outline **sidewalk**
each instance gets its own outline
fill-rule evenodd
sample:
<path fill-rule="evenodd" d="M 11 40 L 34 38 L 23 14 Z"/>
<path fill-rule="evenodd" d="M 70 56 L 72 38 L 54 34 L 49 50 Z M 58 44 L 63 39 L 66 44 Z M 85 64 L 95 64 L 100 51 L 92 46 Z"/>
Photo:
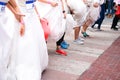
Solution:
<path fill-rule="evenodd" d="M 91 66 L 91 67 L 82 74 L 78 80 L 120 80 L 120 37 L 106 50 L 105 51 Z"/>
<path fill-rule="evenodd" d="M 102 28 L 105 31 L 100 31 L 92 30 L 90 27 L 87 32 L 89 33 L 91 37 L 90 38 L 86 38 L 84 42 L 85 42 L 84 45 L 79 45 L 73 44 L 73 40 L 74 36 L 72 31 L 70 34 L 65 35 L 65 39 L 70 45 L 69 49 L 65 50 L 68 52 L 68 56 L 65 56 L 57 55 L 55 53 L 56 46 L 55 42 L 51 43 L 48 42 L 47 45 L 48 45 L 49 59 L 49 63 L 48 67 L 44 73 L 43 74 L 43 80 L 77 80 L 83 73 L 84 72 L 90 68 L 91 64 L 97 60 L 102 53 L 103 55 L 103 53 L 120 35 L 120 30 L 118 31 L 114 31 L 110 29 L 110 27 L 112 19 L 108 19 L 106 18 L 103 23 Z"/>

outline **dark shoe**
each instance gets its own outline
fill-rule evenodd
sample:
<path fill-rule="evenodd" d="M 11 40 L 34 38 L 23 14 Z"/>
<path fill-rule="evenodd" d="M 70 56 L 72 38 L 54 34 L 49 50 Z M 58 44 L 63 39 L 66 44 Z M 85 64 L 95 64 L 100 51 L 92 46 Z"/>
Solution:
<path fill-rule="evenodd" d="M 56 54 L 58 54 L 62 55 L 67 56 L 67 53 L 63 50 L 62 49 L 58 49 L 57 51 L 56 49 Z"/>
<path fill-rule="evenodd" d="M 94 28 L 93 24 L 91 27 L 92 28 Z"/>
<path fill-rule="evenodd" d="M 82 32 L 83 36 L 85 37 L 89 37 L 89 36 L 86 32 Z"/>
<path fill-rule="evenodd" d="M 111 29 L 116 30 L 114 31 L 118 31 L 118 28 L 114 27 L 116 28 L 111 27 Z"/>
<path fill-rule="evenodd" d="M 60 46 L 62 47 L 60 48 L 67 49 L 69 46 L 69 44 L 64 41 L 63 41 Z"/>
<path fill-rule="evenodd" d="M 110 28 L 113 29 L 113 27 Z"/>

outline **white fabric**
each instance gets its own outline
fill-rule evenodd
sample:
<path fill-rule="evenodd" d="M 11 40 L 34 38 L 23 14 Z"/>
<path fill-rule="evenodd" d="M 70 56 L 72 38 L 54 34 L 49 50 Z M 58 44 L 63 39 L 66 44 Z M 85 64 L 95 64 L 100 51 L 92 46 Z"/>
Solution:
<path fill-rule="evenodd" d="M 0 44 L 3 45 L 10 39 L 9 37 L 5 31 L 2 27 L 0 27 Z M 3 19 L 2 19 L 3 20 Z M 1 26 L 1 25 L 0 26 Z"/>
<path fill-rule="evenodd" d="M 1 36 L 0 40 L 1 42 L 0 43 L 5 44 L 8 40 L 12 39 L 13 35 L 13 31 L 14 29 L 13 24 L 14 26 L 14 21 L 12 21 L 12 19 L 13 15 L 11 15 L 12 13 L 10 11 L 6 10 L 6 13 L 2 13 L 0 16 L 0 38 Z M 6 9 L 7 9 L 7 8 L 6 7 Z M 11 14 L 8 14 L 9 13 Z"/>
<path fill-rule="evenodd" d="M 10 0 L 0 0 L 0 2 L 8 2 Z"/>
<path fill-rule="evenodd" d="M 87 11 L 87 7 L 86 6 L 83 2 L 82 0 L 67 0 L 67 3 L 71 10 L 73 10 L 73 14 L 74 12 L 73 17 L 77 24 L 74 26 L 72 27 L 81 26 L 82 26 L 83 22 L 85 21 L 86 15 L 85 15 Z M 73 20 L 73 22 L 74 22 L 74 21 Z"/>
<path fill-rule="evenodd" d="M 101 4 L 106 3 L 106 0 L 100 0 L 100 5 L 103 5 Z"/>
<path fill-rule="evenodd" d="M 34 9 L 28 11 L 31 11 L 29 12 L 28 12 L 25 6 L 20 6 L 21 11 L 25 14 L 24 20 L 25 22 L 25 33 L 23 37 L 19 36 L 18 38 L 17 51 L 16 53 L 12 53 L 9 66 L 8 80 L 16 80 L 17 77 L 17 80 L 41 80 L 41 75 L 43 70 L 46 69 L 46 68 L 48 64 L 48 56 L 46 44 L 44 37 L 43 29 L 42 28 L 36 13 Z M 19 4 L 21 4 L 19 5 L 24 4 L 20 2 L 23 0 L 19 0 Z M 11 51 L 12 52 L 15 50 Z"/>
<path fill-rule="evenodd" d="M 13 39 L 12 41 L 14 34 L 15 30 L 15 26 L 17 29 L 17 25 L 16 27 L 14 23 L 15 21 L 15 20 L 14 16 L 11 11 L 6 8 L 4 14 L 3 12 L 0 16 L 0 80 L 6 80 L 7 76 L 7 67 L 9 59 L 10 53 L 9 52 L 12 46 L 12 44 L 11 46 Z"/>
<path fill-rule="evenodd" d="M 100 0 L 85 0 L 85 4 L 88 6 L 94 6 L 92 5 L 96 3 L 100 4 L 101 3 Z"/>
<path fill-rule="evenodd" d="M 88 12 L 88 14 L 87 18 L 88 18 L 94 22 L 99 18 L 100 12 L 100 6 L 96 8 L 96 7 L 91 6 Z"/>
<path fill-rule="evenodd" d="M 38 10 L 40 15 L 41 16 L 47 19 L 48 20 L 51 32 L 49 39 L 51 39 L 55 41 L 58 41 L 63 35 L 65 31 L 65 26 L 62 26 L 66 24 L 64 24 L 65 22 L 64 23 L 65 20 L 63 18 L 62 8 L 61 1 L 59 0 L 52 0 L 55 1 L 58 3 L 58 6 L 54 7 L 51 7 L 51 5 L 43 3 L 44 4 L 39 3 L 41 4 L 37 3 L 40 5 L 37 5 Z M 43 10 L 40 10 L 41 9 Z"/>
<path fill-rule="evenodd" d="M 76 27 L 77 23 L 73 18 L 74 17 L 70 14 L 67 14 L 66 17 L 66 33 L 71 33 L 74 27 Z"/>
<path fill-rule="evenodd" d="M 63 0 L 64 9 L 66 13 L 69 13 L 69 9 L 67 5 L 66 0 Z"/>
<path fill-rule="evenodd" d="M 120 4 L 120 0 L 115 0 L 113 1 L 117 4 Z"/>
<path fill-rule="evenodd" d="M 86 16 L 86 21 L 89 20 L 93 21 L 92 22 L 90 25 L 91 25 L 99 18 L 100 12 L 100 8 L 101 10 L 100 5 L 98 7 L 94 7 L 93 5 L 95 2 L 99 3 L 99 0 L 91 0 L 91 3 L 90 1 L 86 1 L 89 3 L 90 6 L 86 9 L 88 9 L 86 13 L 87 17 Z"/>
<path fill-rule="evenodd" d="M 49 12 L 54 8 L 50 5 L 42 2 L 36 1 L 35 3 L 37 7 L 40 17 L 44 17 L 49 14 Z"/>
<path fill-rule="evenodd" d="M 0 41 L 1 45 L 3 45 L 10 39 L 9 30 L 10 29 L 11 31 L 11 24 L 13 24 L 9 21 L 11 18 L 9 20 L 9 13 L 8 15 L 5 11 L 6 5 L 0 5 Z M 3 0 L 5 1 L 1 0 L 0 1 L 1 2 L 7 3 L 9 1 L 7 0 Z M 9 28 L 8 29 L 8 27 L 9 27 Z"/>
<path fill-rule="evenodd" d="M 100 0 L 93 0 L 93 3 L 100 3 Z"/>

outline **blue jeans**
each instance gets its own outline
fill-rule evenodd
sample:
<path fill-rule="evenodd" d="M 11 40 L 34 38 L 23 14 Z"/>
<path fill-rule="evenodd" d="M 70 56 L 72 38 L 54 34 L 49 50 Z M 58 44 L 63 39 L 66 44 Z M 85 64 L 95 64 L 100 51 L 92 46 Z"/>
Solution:
<path fill-rule="evenodd" d="M 105 8 L 105 4 L 102 4 L 101 6 L 100 17 L 92 26 L 93 29 L 94 27 L 95 26 L 93 25 L 98 24 L 98 29 L 102 28 L 101 27 L 101 25 L 105 17 L 105 10 L 106 12 Z"/>
<path fill-rule="evenodd" d="M 113 0 L 108 0 L 108 9 L 107 14 L 114 14 L 113 4 Z"/>

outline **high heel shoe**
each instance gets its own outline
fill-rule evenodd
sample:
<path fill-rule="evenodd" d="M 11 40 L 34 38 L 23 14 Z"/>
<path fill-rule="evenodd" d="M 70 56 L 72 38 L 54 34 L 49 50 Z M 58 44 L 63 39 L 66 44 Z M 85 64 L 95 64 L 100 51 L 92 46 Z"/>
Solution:
<path fill-rule="evenodd" d="M 58 49 L 57 51 L 56 49 L 56 54 L 58 54 L 62 55 L 67 56 L 67 53 L 63 50 L 62 49 Z"/>

